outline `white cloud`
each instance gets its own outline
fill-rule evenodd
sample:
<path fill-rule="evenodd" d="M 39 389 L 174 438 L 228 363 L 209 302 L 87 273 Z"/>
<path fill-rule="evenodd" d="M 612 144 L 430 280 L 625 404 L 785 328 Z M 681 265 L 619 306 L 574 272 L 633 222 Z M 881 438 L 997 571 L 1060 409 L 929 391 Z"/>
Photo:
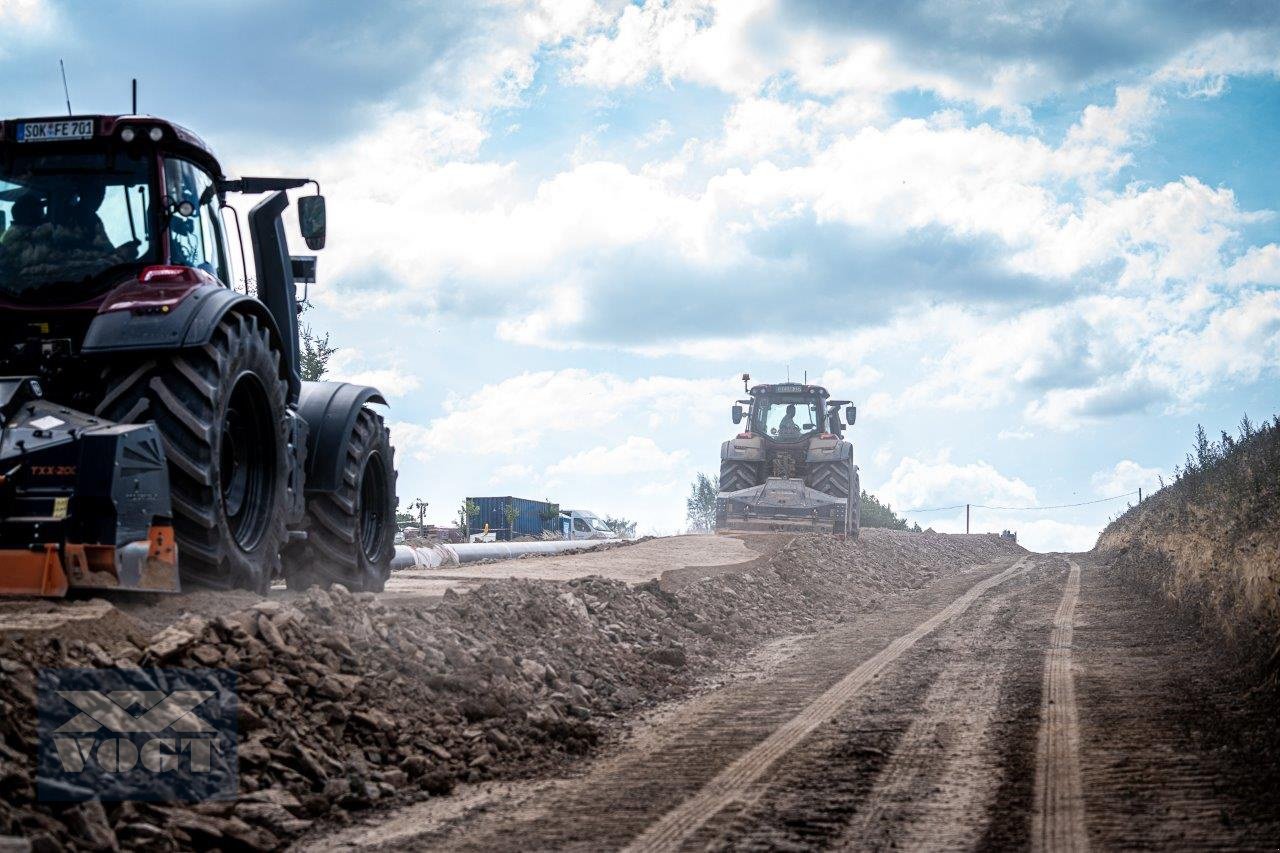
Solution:
<path fill-rule="evenodd" d="M 46 0 L 0 0 L 0 25 L 17 29 L 43 30 L 51 26 L 56 11 Z"/>
<path fill-rule="evenodd" d="M 1251 247 L 1229 267 L 1226 273 L 1226 282 L 1230 284 L 1243 284 L 1252 283 L 1272 285 L 1280 285 L 1280 245 L 1271 243 L 1263 246 Z"/>
<path fill-rule="evenodd" d="M 535 474 L 533 467 L 525 464 L 514 463 L 500 466 L 494 469 L 489 479 L 490 484 L 509 484 L 513 481 L 523 482 L 531 480 Z"/>
<path fill-rule="evenodd" d="M 1141 487 L 1148 495 L 1159 489 L 1159 482 L 1164 473 L 1161 469 L 1142 466 L 1131 460 L 1125 459 L 1117 463 L 1111 468 L 1094 473 L 1091 478 L 1091 484 L 1098 495 L 1102 497 L 1116 496 L 1135 492 Z"/>
<path fill-rule="evenodd" d="M 875 361 L 825 382 L 854 391 L 880 392 L 884 411 L 1020 404 L 1028 424 L 1065 430 L 1122 413 L 1184 408 L 1222 378 L 1251 381 L 1274 370 L 1279 343 L 1276 296 L 1247 289 L 1280 279 L 1280 248 L 1243 246 L 1244 229 L 1267 215 L 1241 210 L 1232 191 L 1188 177 L 1158 185 L 1113 186 L 1116 173 L 1139 149 L 1175 73 L 1172 64 L 1155 82 L 1117 86 L 1108 102 L 1087 106 L 1057 145 L 1041 132 L 970 122 L 959 110 L 889 122 L 882 108 L 893 92 L 920 89 L 1014 113 L 1044 68 L 1011 64 L 956 76 L 914 66 L 886 38 L 781 25 L 776 2 L 649 1 L 637 6 L 520 7 L 523 20 L 485 36 L 497 46 L 451 59 L 474 102 L 452 91 L 408 112 L 383 112 L 360 139 L 316 159 L 334 203 L 330 264 L 339 285 L 319 291 L 316 299 L 345 314 L 409 309 L 412 315 L 489 316 L 504 342 L 558 349 L 624 349 L 644 355 L 791 360 L 797 355 L 855 351 Z M 611 89 L 649 82 L 707 84 L 732 94 L 718 137 L 687 141 L 672 158 L 635 168 L 612 160 L 604 143 L 560 172 L 529 173 L 521 163 L 481 159 L 492 108 L 524 98 L 538 56 L 548 48 L 568 62 L 570 80 Z M 830 239 L 929 247 L 948 240 L 990 256 L 991 270 L 1029 293 L 993 294 L 983 281 L 960 284 L 891 269 L 879 290 L 893 290 L 904 314 L 852 330 L 853 312 L 836 309 L 829 329 L 800 334 L 748 325 L 730 331 L 709 323 L 621 334 L 618 319 L 691 309 L 686 298 L 697 286 L 712 309 L 737 297 L 724 282 L 765 272 L 779 289 L 811 280 L 813 259 L 828 246 L 778 246 L 774 235 L 814 224 Z M 909 339 L 871 340 L 885 328 L 915 336 L 925 371 L 913 386 L 881 389 L 883 366 L 901 358 Z M 1255 43 L 1243 53 L 1225 42 L 1182 68 L 1227 68 L 1254 68 L 1263 52 Z M 660 268 L 653 282 L 617 295 L 605 292 L 619 263 Z M 641 147 L 666 140 L 674 129 L 662 118 L 636 141 Z M 403 372 L 369 377 L 412 391 L 415 379 Z M 971 291 L 991 304 L 961 307 Z M 1055 27 L 1033 15 L 1018 26 Z M 444 442 L 447 416 L 429 435 Z M 1011 308 L 1023 297 L 1046 308 Z M 932 292 L 935 286 L 958 286 L 967 292 Z"/>
<path fill-rule="evenodd" d="M 484 387 L 465 397 L 453 397 L 444 401 L 445 414 L 422 426 L 400 425 L 416 457 L 424 460 L 436 454 L 453 452 L 486 455 L 505 455 L 537 447 L 547 435 L 597 435 L 599 430 L 626 417 L 646 416 L 649 427 L 655 430 L 678 419 L 683 423 L 714 423 L 715 415 L 728 409 L 733 393 L 732 381 L 687 379 L 659 376 L 628 380 L 606 373 L 593 373 L 579 368 L 521 374 Z M 721 398 L 723 407 L 713 403 Z"/>
<path fill-rule="evenodd" d="M 1033 439 L 1035 434 L 1028 430 L 1019 428 L 1002 429 L 997 435 L 997 439 L 1002 441 L 1009 440 L 1019 441 Z"/>
<path fill-rule="evenodd" d="M 339 348 L 331 357 L 325 379 L 372 386 L 391 397 L 403 397 L 420 388 L 422 383 L 419 377 L 406 369 L 390 365 L 378 367 L 371 366 L 372 359 L 358 348 L 345 346 Z"/>
<path fill-rule="evenodd" d="M 1220 94 L 1225 88 L 1229 77 L 1239 75 L 1261 75 L 1280 76 L 1280 34 L 1273 29 L 1243 33 L 1231 32 L 1214 34 L 1197 42 L 1166 63 L 1154 76 L 1156 81 L 1181 85 L 1188 94 L 1210 97 Z"/>
<path fill-rule="evenodd" d="M 687 450 L 663 451 L 652 438 L 631 436 L 621 444 L 612 447 L 598 446 L 569 456 L 547 468 L 546 475 L 551 478 L 568 478 L 590 476 L 620 476 L 641 473 L 660 473 L 670 471 L 688 463 L 689 454 Z"/>
<path fill-rule="evenodd" d="M 982 461 L 961 465 L 944 458 L 932 463 L 908 456 L 902 459 L 892 473 L 887 483 L 879 489 L 878 496 L 902 512 L 939 506 L 969 503 L 986 503 L 998 505 L 1032 505 L 1037 502 L 1035 489 L 1017 477 L 1006 477 L 988 463 Z"/>
<path fill-rule="evenodd" d="M 659 144 L 669 138 L 674 132 L 671 122 L 664 118 L 658 120 L 649 130 L 644 133 L 637 139 L 636 144 L 638 148 L 648 148 Z"/>

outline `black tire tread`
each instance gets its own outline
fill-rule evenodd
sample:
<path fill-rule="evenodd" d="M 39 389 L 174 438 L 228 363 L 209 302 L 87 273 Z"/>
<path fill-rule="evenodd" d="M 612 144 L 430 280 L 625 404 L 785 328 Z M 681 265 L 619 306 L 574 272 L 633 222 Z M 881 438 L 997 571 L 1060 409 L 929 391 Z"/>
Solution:
<path fill-rule="evenodd" d="M 758 463 L 740 461 L 736 460 L 722 460 L 719 483 L 720 492 L 731 492 L 759 485 Z"/>
<path fill-rule="evenodd" d="M 845 499 L 848 505 L 848 528 L 839 532 L 855 538 L 859 531 L 861 494 L 859 473 L 850 459 L 830 462 L 820 462 L 812 464 L 805 479 L 807 486 L 834 497 Z"/>
<path fill-rule="evenodd" d="M 339 582 L 353 591 L 382 591 L 390 574 L 390 564 L 394 551 L 394 501 L 396 472 L 394 466 L 394 450 L 390 443 L 389 432 L 380 416 L 368 409 L 362 409 L 357 416 L 347 442 L 341 481 L 337 491 L 307 495 L 306 505 L 307 540 L 290 546 L 285 553 L 285 575 L 290 589 L 304 590 L 314 584 L 325 587 Z M 376 562 L 370 561 L 359 544 L 358 518 L 361 475 L 366 460 L 371 453 L 378 453 L 385 462 L 388 499 L 385 540 L 381 545 Z"/>
<path fill-rule="evenodd" d="M 218 588 L 241 587 L 264 591 L 280 569 L 279 551 L 287 539 L 284 499 L 287 468 L 283 416 L 288 388 L 279 371 L 280 354 L 273 346 L 269 332 L 254 316 L 232 312 L 222 319 L 208 345 L 159 358 L 108 364 L 104 372 L 105 392 L 95 410 L 98 415 L 117 422 L 153 421 L 160 432 L 170 468 L 170 493 L 183 580 Z M 235 379 L 227 369 L 234 364 L 257 375 L 261 380 L 277 417 L 276 500 L 262 537 L 252 552 L 244 552 L 234 541 L 220 510 L 219 420 Z"/>

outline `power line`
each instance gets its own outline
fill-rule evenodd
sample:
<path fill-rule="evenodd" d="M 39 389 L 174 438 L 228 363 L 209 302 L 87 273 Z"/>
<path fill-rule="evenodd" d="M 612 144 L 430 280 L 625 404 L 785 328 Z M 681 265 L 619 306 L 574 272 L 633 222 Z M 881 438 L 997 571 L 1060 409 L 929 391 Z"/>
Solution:
<path fill-rule="evenodd" d="M 982 505 L 972 505 L 976 507 L 1005 511 L 1022 511 L 1070 508 L 1095 504 L 1131 497 L 1138 494 L 1137 489 L 1130 492 L 1115 496 L 1088 501 L 1068 504 L 1045 506 L 1023 507 L 1009 507 Z"/>
<path fill-rule="evenodd" d="M 1047 510 L 1078 507 L 1111 501 L 1129 497 L 1139 494 L 1138 489 L 1124 494 L 1082 502 L 1058 505 L 1040 506 L 1014 507 L 971 504 L 959 504 L 945 507 L 905 510 L 903 514 L 919 514 L 961 509 L 966 507 L 991 509 L 1002 511 L 1026 511 Z"/>
<path fill-rule="evenodd" d="M 948 510 L 963 510 L 965 507 L 964 503 L 956 503 L 956 506 L 937 506 L 930 509 L 932 510 L 902 510 L 902 512 L 916 512 L 917 515 L 920 512 L 945 512 Z"/>

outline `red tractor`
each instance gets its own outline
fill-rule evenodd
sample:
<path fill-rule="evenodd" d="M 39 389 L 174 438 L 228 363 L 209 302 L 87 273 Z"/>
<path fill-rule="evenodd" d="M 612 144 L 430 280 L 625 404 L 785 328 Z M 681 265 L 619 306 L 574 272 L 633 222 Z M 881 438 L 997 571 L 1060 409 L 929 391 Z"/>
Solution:
<path fill-rule="evenodd" d="M 856 421 L 856 407 L 846 400 L 832 400 L 824 387 L 799 383 L 763 384 L 747 387 L 750 376 L 742 375 L 748 397 L 732 407 L 733 423 L 747 425 L 735 438 L 722 443 L 720 489 L 716 502 L 716 531 L 818 531 L 856 538 L 859 528 L 861 495 L 858 468 L 854 463 L 851 443 L 843 439 L 842 407 L 849 426 Z"/>
<path fill-rule="evenodd" d="M 72 587 L 176 591 L 179 577 L 202 585 L 263 590 L 278 576 L 296 588 L 337 581 L 358 590 L 382 589 L 393 553 L 396 472 L 387 428 L 370 405 L 386 403 L 376 388 L 301 380 L 297 284 L 314 281 L 316 258 L 290 256 L 282 219 L 290 191 L 314 184 L 316 193 L 297 199 L 301 236 L 313 251 L 325 246 L 325 206 L 316 181 L 293 178 L 230 178 L 203 140 L 175 123 L 142 115 L 7 120 L 0 123 L 0 457 L 0 592 L 57 595 Z M 245 239 L 252 247 L 254 269 L 237 288 L 232 272 L 229 235 L 234 231 L 243 269 Z M 228 194 L 264 195 L 242 223 L 226 202 Z"/>

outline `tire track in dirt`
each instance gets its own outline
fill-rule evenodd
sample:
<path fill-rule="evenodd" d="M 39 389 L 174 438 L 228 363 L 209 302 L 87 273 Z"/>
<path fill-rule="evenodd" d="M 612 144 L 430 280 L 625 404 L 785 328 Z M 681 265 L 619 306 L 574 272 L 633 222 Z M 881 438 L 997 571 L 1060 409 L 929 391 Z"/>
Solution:
<path fill-rule="evenodd" d="M 982 836 L 999 777 L 995 764 L 992 729 L 1010 659 L 1017 652 L 1009 623 L 1017 613 L 1013 600 L 1025 591 L 1009 589 L 983 603 L 977 619 L 943 641 L 939 650 L 953 659 L 944 665 L 921 703 L 919 710 L 867 797 L 834 846 L 840 849 L 974 849 Z"/>
<path fill-rule="evenodd" d="M 834 717 L 848 701 L 921 639 L 951 619 L 966 611 L 986 591 L 1024 570 L 1028 559 L 1024 557 L 1009 568 L 976 584 L 940 611 L 891 643 L 852 671 L 794 716 L 775 729 L 768 737 L 734 761 L 693 795 L 652 824 L 624 849 L 633 853 L 676 849 L 707 821 L 732 803 L 748 803 L 763 791 L 756 783 L 765 773 L 821 725 Z"/>
<path fill-rule="evenodd" d="M 1075 612 L 1080 593 L 1081 573 L 1079 563 L 1071 561 L 1065 590 L 1055 617 L 1045 662 L 1040 736 L 1037 755 L 1035 809 L 1031 842 L 1034 851 L 1087 851 L 1089 846 L 1086 831 L 1080 767 L 1080 732 L 1072 663 L 1072 648 Z"/>

